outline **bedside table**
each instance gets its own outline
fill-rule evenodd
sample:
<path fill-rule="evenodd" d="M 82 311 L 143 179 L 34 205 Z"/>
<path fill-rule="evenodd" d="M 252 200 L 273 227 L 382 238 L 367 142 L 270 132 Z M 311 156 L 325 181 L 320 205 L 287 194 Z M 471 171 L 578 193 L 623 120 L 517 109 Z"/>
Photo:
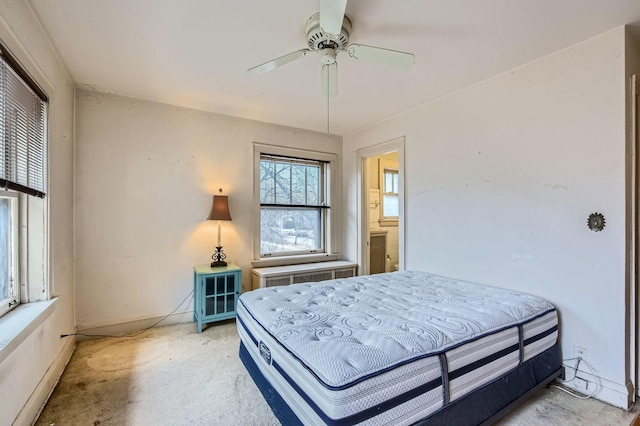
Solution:
<path fill-rule="evenodd" d="M 197 323 L 198 334 L 202 332 L 202 324 L 236 317 L 236 308 L 241 286 L 241 268 L 236 265 L 230 263 L 226 266 L 213 268 L 208 265 L 200 265 L 194 267 L 194 319 Z"/>

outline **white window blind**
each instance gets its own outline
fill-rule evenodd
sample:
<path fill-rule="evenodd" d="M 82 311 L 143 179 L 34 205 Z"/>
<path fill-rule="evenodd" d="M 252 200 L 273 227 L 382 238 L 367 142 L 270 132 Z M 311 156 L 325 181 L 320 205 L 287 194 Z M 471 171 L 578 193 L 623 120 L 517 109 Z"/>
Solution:
<path fill-rule="evenodd" d="M 20 71 L 15 62 L 4 49 L 0 49 L 0 188 L 7 188 L 39 197 L 44 198 L 47 185 L 46 155 L 47 151 L 46 140 L 46 99 L 33 84 L 31 80 Z"/>

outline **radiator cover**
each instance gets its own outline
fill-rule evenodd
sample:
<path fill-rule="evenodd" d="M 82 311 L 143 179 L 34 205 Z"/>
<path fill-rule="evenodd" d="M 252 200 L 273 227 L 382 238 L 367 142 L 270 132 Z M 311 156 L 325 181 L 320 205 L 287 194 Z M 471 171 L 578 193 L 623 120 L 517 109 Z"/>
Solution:
<path fill-rule="evenodd" d="M 252 271 L 252 289 L 268 287 L 287 285 L 296 283 L 313 282 L 352 277 L 357 275 L 357 264 L 346 261 L 330 261 L 296 265 L 255 268 Z"/>

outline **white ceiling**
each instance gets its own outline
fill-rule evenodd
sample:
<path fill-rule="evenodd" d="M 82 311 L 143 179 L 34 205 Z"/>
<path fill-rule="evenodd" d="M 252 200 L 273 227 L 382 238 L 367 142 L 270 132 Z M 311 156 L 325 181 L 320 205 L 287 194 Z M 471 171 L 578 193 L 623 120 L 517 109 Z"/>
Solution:
<path fill-rule="evenodd" d="M 256 78 L 246 76 L 246 69 L 307 46 L 304 24 L 318 9 L 318 0 L 29 0 L 74 82 L 79 87 L 323 132 L 327 132 L 327 106 L 330 113 L 330 133 L 347 134 L 620 25 L 640 22 L 640 0 L 349 0 L 346 11 L 353 24 L 350 42 L 370 45 L 415 53 L 415 66 L 408 71 L 352 61 L 344 53 L 338 56 L 339 95 L 328 102 L 320 93 L 320 55 L 313 54 Z"/>

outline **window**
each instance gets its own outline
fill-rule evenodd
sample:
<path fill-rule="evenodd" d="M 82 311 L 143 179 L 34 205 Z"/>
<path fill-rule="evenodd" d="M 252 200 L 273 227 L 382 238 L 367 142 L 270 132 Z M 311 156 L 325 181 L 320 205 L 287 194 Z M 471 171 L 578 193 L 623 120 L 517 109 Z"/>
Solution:
<path fill-rule="evenodd" d="M 0 44 L 0 316 L 19 303 L 40 299 L 47 296 L 44 285 L 46 234 L 46 209 L 44 200 L 46 188 L 46 97 Z M 35 277 L 41 277 L 43 286 L 39 286 L 40 280 Z M 21 291 L 24 283 L 29 284 Z M 32 285 L 40 290 L 34 291 Z"/>
<path fill-rule="evenodd" d="M 331 161 L 335 159 L 334 155 L 277 147 L 258 146 L 256 157 L 257 192 L 259 207 L 259 229 L 255 237 L 257 241 L 256 259 L 324 253 L 328 253 L 330 249 L 330 177 Z"/>
<path fill-rule="evenodd" d="M 384 168 L 383 175 L 383 219 L 397 219 L 399 215 L 399 191 L 398 170 L 394 169 Z"/>
<path fill-rule="evenodd" d="M 323 252 L 325 244 L 323 231 L 324 227 L 325 193 L 324 188 L 325 162 L 299 158 L 288 158 L 262 154 L 260 161 L 260 245 L 261 256 Z"/>
<path fill-rule="evenodd" d="M 380 212 L 379 224 L 384 227 L 393 226 L 398 226 L 400 213 L 400 183 L 398 169 L 398 162 L 397 153 L 392 153 L 386 154 L 379 158 L 378 163 L 378 170 L 380 194 Z"/>

